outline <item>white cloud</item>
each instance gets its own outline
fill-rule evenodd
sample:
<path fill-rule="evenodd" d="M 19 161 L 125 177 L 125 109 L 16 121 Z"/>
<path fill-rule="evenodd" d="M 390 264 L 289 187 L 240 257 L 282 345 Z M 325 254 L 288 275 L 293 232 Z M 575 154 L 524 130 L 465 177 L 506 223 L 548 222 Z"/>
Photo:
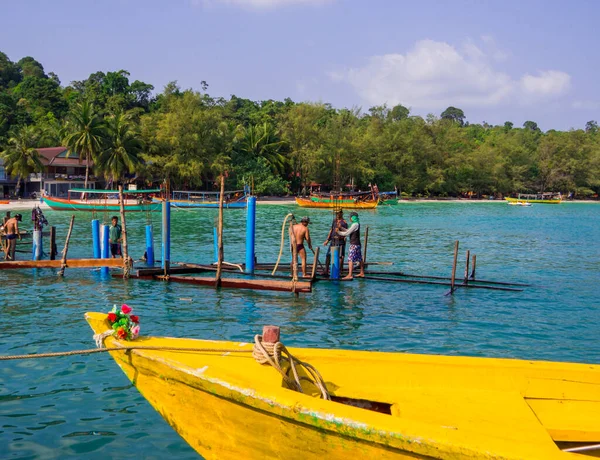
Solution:
<path fill-rule="evenodd" d="M 368 104 L 374 105 L 386 103 L 393 105 L 400 103 L 414 108 L 437 109 L 453 105 L 468 107 L 494 106 L 509 102 L 545 98 L 564 94 L 570 87 L 570 76 L 564 72 L 554 71 L 542 71 L 539 76 L 525 75 L 519 80 L 514 79 L 506 73 L 494 68 L 493 63 L 498 60 L 498 50 L 489 37 L 484 37 L 482 48 L 469 41 L 459 50 L 447 43 L 430 40 L 418 41 L 413 48 L 404 54 L 391 54 L 370 57 L 366 66 L 328 73 L 329 78 L 335 82 L 348 82 Z"/>
<path fill-rule="evenodd" d="M 563 72 L 551 70 L 549 71 L 542 71 L 538 77 L 527 74 L 522 77 L 520 82 L 524 92 L 530 94 L 549 95 L 565 93 L 570 87 L 570 76 Z"/>
<path fill-rule="evenodd" d="M 599 103 L 595 101 L 588 101 L 577 100 L 572 102 L 571 107 L 575 109 L 588 110 L 596 110 L 600 108 L 600 103 Z"/>
<path fill-rule="evenodd" d="M 317 5 L 329 3 L 336 0 L 204 0 L 204 5 L 211 5 L 219 3 L 243 7 L 243 8 L 258 9 L 273 9 L 279 7 L 300 4 Z M 194 4 L 198 4 L 198 0 L 191 0 Z"/>

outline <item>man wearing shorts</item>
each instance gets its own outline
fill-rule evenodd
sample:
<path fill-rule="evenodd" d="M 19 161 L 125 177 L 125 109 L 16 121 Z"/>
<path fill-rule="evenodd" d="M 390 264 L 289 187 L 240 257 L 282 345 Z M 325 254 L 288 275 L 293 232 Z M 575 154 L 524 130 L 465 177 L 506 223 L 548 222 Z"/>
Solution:
<path fill-rule="evenodd" d="M 349 237 L 350 244 L 348 254 L 348 261 L 349 267 L 347 276 L 342 279 L 347 280 L 353 280 L 353 268 L 354 264 L 359 264 L 360 271 L 357 277 L 364 277 L 364 264 L 362 256 L 362 251 L 360 237 L 360 226 L 358 214 L 355 211 L 350 213 L 351 226 L 346 230 L 337 229 L 337 234 L 345 237 Z"/>
<path fill-rule="evenodd" d="M 109 240 L 111 252 L 113 258 L 120 257 L 122 256 L 121 245 L 122 229 L 118 222 L 118 217 L 113 215 L 112 220 L 112 225 L 109 229 Z"/>

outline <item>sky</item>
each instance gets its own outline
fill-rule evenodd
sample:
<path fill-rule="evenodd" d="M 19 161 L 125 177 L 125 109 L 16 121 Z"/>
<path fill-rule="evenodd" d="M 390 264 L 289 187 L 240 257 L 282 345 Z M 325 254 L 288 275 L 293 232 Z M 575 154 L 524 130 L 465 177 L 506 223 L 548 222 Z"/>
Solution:
<path fill-rule="evenodd" d="M 600 66 L 597 25 L 600 20 L 600 2 L 593 0 L 419 0 L 113 0 L 93 1 L 71 0 L 0 0 L 0 49 L 14 62 L 28 55 L 41 62 L 47 72 L 57 73 L 63 85 L 87 78 L 92 72 L 126 70 L 131 73 L 130 81 L 139 80 L 152 84 L 159 93 L 168 82 L 176 80 L 182 89 L 201 90 L 201 81 L 207 81 L 209 95 L 228 98 L 232 95 L 257 101 L 271 99 L 330 103 L 337 108 L 359 108 L 366 113 L 371 106 L 401 104 L 411 109 L 411 115 L 441 114 L 449 105 L 462 109 L 470 123 L 504 124 L 507 120 L 520 127 L 527 120 L 535 121 L 543 131 L 584 128 L 588 120 L 600 120 Z"/>

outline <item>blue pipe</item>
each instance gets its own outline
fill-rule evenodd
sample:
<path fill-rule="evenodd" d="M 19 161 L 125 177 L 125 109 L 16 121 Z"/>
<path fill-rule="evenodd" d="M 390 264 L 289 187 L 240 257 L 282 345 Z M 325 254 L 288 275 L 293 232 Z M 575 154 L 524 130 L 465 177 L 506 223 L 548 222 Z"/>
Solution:
<path fill-rule="evenodd" d="M 218 261 L 218 232 L 217 227 L 214 227 L 213 230 L 214 251 L 214 263 L 217 263 Z"/>
<path fill-rule="evenodd" d="M 331 246 L 331 259 L 332 263 L 331 274 L 330 279 L 336 279 L 336 280 L 340 279 L 340 246 Z"/>
<path fill-rule="evenodd" d="M 93 258 L 98 259 L 101 257 L 100 238 L 100 229 L 99 220 L 95 219 L 91 221 L 92 227 L 93 252 Z"/>
<path fill-rule="evenodd" d="M 162 255 L 161 268 L 169 267 L 170 263 L 170 204 L 167 197 L 162 203 Z"/>
<path fill-rule="evenodd" d="M 42 260 L 43 249 L 42 242 L 42 230 L 34 230 L 33 233 L 32 256 L 32 260 Z"/>
<path fill-rule="evenodd" d="M 245 272 L 253 275 L 255 267 L 255 244 L 256 222 L 256 197 L 252 196 L 247 199 L 247 212 L 246 235 L 246 249 Z"/>
<path fill-rule="evenodd" d="M 102 255 L 102 259 L 107 259 L 110 257 L 109 230 L 109 225 L 103 225 L 102 230 Z M 101 273 L 104 277 L 109 275 L 109 267 L 101 267 Z"/>
<path fill-rule="evenodd" d="M 147 265 L 152 266 L 154 265 L 154 251 L 153 236 L 153 232 L 152 225 L 146 225 L 146 256 L 147 260 L 146 261 Z"/>

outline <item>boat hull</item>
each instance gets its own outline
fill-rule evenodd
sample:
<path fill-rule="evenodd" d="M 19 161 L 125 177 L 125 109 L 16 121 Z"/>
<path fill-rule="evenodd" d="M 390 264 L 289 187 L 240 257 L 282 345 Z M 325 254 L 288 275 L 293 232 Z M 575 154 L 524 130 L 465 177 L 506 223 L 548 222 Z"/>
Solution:
<path fill-rule="evenodd" d="M 212 201 L 198 202 L 182 200 L 170 200 L 169 202 L 171 208 L 189 208 L 193 209 L 204 208 L 219 208 L 219 201 Z M 223 209 L 244 209 L 248 206 L 246 201 L 240 201 L 238 202 L 223 202 Z M 153 198 L 153 203 L 162 203 L 162 200 L 157 199 Z"/>
<path fill-rule="evenodd" d="M 377 207 L 378 203 L 377 201 L 356 202 L 352 200 L 339 200 L 337 201 L 329 199 L 325 200 L 314 201 L 310 199 L 296 197 L 295 199 L 297 204 L 301 207 L 312 208 L 327 208 L 331 209 L 335 208 L 350 209 L 373 209 Z"/>
<path fill-rule="evenodd" d="M 43 201 L 53 210 L 66 211 L 80 211 L 99 212 L 106 211 L 119 212 L 120 208 L 119 204 L 109 203 L 105 204 L 101 202 L 97 203 L 73 200 L 68 200 L 51 197 L 43 197 Z M 148 202 L 141 204 L 129 204 L 127 202 L 124 206 L 125 211 L 129 212 L 156 211 L 154 212 L 161 211 L 161 203 Z"/>
<path fill-rule="evenodd" d="M 156 347 L 196 348 L 194 352 L 145 350 L 111 351 L 111 355 L 137 388 L 174 429 L 198 452 L 206 458 L 284 458 L 323 459 L 374 458 L 515 459 L 519 458 L 568 459 L 572 455 L 560 451 L 554 441 L 600 442 L 600 424 L 596 418 L 600 406 L 600 367 L 595 365 L 537 362 L 502 359 L 437 356 L 322 349 L 289 349 L 293 355 L 315 366 L 323 376 L 330 392 L 337 398 L 353 398 L 355 406 L 314 398 L 314 388 L 304 387 L 305 395 L 285 388 L 280 375 L 274 368 L 256 363 L 250 354 L 251 345 L 242 343 L 147 337 L 132 342 L 120 342 L 109 336 L 104 343 L 109 348 L 133 345 Z M 109 329 L 105 314 L 87 312 L 86 319 L 97 334 Z M 386 405 L 390 412 L 382 413 L 365 409 L 375 404 Z"/>
<path fill-rule="evenodd" d="M 558 204 L 562 203 L 562 199 L 553 199 L 549 200 L 545 199 L 530 199 L 518 198 L 506 197 L 505 200 L 510 203 L 520 202 L 525 201 L 530 203 L 551 204 Z"/>

